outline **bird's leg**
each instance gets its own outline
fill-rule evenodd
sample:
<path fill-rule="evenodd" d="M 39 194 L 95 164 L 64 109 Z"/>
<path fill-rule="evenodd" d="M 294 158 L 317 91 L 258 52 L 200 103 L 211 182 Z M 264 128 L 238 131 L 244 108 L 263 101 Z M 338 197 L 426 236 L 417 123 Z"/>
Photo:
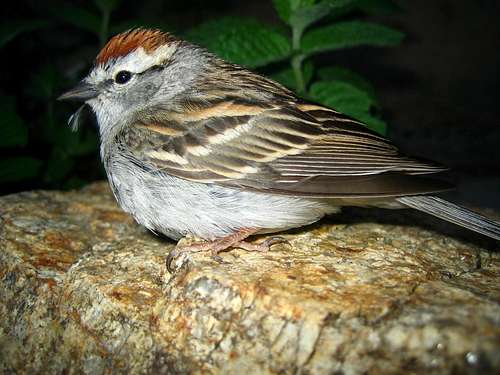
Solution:
<path fill-rule="evenodd" d="M 243 240 L 249 236 L 257 232 L 260 229 L 252 228 L 245 228 L 227 236 L 211 241 L 198 242 L 188 245 L 177 246 L 167 255 L 166 264 L 167 270 L 172 274 L 174 270 L 172 264 L 175 258 L 184 253 L 192 253 L 204 251 L 210 251 L 213 256 L 217 256 L 217 254 L 237 244 L 243 243 Z"/>
<path fill-rule="evenodd" d="M 274 236 L 267 239 L 261 243 L 256 244 L 250 243 L 243 241 L 233 244 L 232 247 L 236 248 L 240 248 L 247 251 L 265 252 L 269 251 L 271 246 L 276 244 L 283 243 L 289 244 L 288 242 L 284 237 L 278 236 Z"/>
<path fill-rule="evenodd" d="M 280 243 L 289 243 L 285 238 L 278 236 L 274 236 L 267 239 L 263 242 L 259 244 L 254 244 L 243 241 L 249 236 L 256 233 L 259 229 L 253 228 L 245 228 L 225 237 L 210 241 L 197 242 L 189 245 L 176 246 L 167 257 L 166 262 L 167 270 L 172 274 L 174 271 L 172 264 L 175 258 L 184 253 L 193 253 L 203 251 L 210 251 L 215 258 L 220 252 L 221 252 L 229 248 L 240 248 L 247 251 L 253 251 L 264 252 L 268 251 L 272 245 Z"/>

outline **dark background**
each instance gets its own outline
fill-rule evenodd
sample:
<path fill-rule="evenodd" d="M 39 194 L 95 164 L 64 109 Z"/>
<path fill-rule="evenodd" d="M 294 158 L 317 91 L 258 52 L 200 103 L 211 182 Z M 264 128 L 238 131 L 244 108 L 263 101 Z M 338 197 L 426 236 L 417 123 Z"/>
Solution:
<path fill-rule="evenodd" d="M 325 63 L 334 62 L 352 68 L 371 80 L 377 91 L 389 129 L 388 135 L 405 152 L 439 161 L 453 168 L 452 176 L 460 187 L 452 195 L 454 199 L 474 205 L 500 209 L 500 103 L 499 99 L 500 33 L 500 2 L 493 0 L 428 0 L 424 1 L 397 1 L 402 11 L 368 18 L 398 28 L 407 34 L 402 46 L 389 49 L 359 48 L 327 54 L 320 57 Z M 48 113 L 53 113 L 54 131 L 63 132 L 66 126 L 65 120 L 76 107 L 70 104 L 56 102 L 55 98 L 78 76 L 84 77 L 100 47 L 99 38 L 60 21 L 56 13 L 69 2 L 57 1 L 42 2 L 34 1 L 3 2 L 1 11 L 3 20 L 19 19 L 48 20 L 51 26 L 19 35 L 1 49 L 0 95 L 16 97 L 15 110 L 30 129 L 29 141 L 23 151 L 42 159 L 57 156 L 48 152 L 43 129 L 37 127 Z M 135 1 L 125 0 L 111 17 L 110 30 L 115 31 L 145 22 L 179 34 L 208 19 L 228 15 L 252 16 L 262 21 L 277 24 L 281 23 L 269 0 L 248 1 L 216 0 L 151 1 L 140 5 Z M 2 184 L 0 194 L 37 188 L 72 188 L 103 176 L 97 152 L 81 155 L 64 185 L 54 182 L 48 174 L 39 179 Z M 50 77 L 50 85 L 35 81 L 40 74 Z M 79 1 L 73 3 L 92 8 L 91 2 Z M 2 150 L 0 156 L 4 157 L 13 150 Z M 31 100 L 34 94 L 39 100 Z"/>

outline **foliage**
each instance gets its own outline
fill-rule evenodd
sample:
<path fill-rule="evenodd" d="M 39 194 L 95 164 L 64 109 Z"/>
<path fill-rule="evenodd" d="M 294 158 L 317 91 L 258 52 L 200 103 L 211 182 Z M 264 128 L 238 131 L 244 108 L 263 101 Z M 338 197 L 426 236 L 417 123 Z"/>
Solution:
<path fill-rule="evenodd" d="M 126 0 L 101 0 L 68 2 L 56 0 L 42 6 L 26 1 L 32 8 L 29 17 L 24 10 L 25 4 L 19 4 L 24 18 L 6 17 L 0 28 L 0 49 L 3 55 L 14 54 L 31 57 L 23 59 L 25 65 L 17 68 L 17 73 L 0 78 L 5 89 L 0 89 L 0 157 L 0 193 L 33 188 L 73 188 L 104 175 L 98 159 L 98 145 L 95 127 L 85 126 L 76 134 L 65 124 L 75 105 L 56 102 L 57 96 L 77 82 L 87 71 L 94 56 L 110 35 L 135 26 L 157 27 L 176 32 L 190 40 L 204 46 L 227 60 L 260 71 L 294 90 L 303 97 L 335 108 L 362 121 L 379 132 L 385 132 L 386 125 L 377 114 L 380 110 L 373 87 L 366 79 L 345 67 L 320 65 L 318 55 L 363 45 L 380 47 L 397 46 L 401 41 L 403 33 L 385 26 L 368 22 L 357 16 L 398 10 L 391 0 L 271 0 L 283 25 L 269 25 L 252 18 L 228 17 L 208 20 L 188 30 L 179 25 L 165 24 L 161 17 L 155 17 L 155 7 L 165 6 L 163 1 L 152 1 L 142 5 Z M 199 5 L 196 1 L 185 0 L 186 4 L 170 6 L 193 8 Z M 224 0 L 214 0 L 211 4 L 214 8 Z M 24 78 L 19 86 L 18 76 Z"/>
<path fill-rule="evenodd" d="M 317 54 L 361 46 L 387 47 L 399 45 L 403 38 L 403 34 L 395 29 L 362 20 L 344 19 L 354 12 L 385 12 L 397 10 L 397 6 L 388 0 L 273 0 L 275 9 L 288 28 L 288 32 L 258 22 L 252 19 L 230 18 L 211 20 L 191 30 L 186 36 L 189 40 L 202 45 L 226 59 L 251 68 L 264 70 L 268 65 L 273 64 L 265 73 L 292 89 L 305 98 L 334 108 L 363 122 L 371 128 L 381 133 L 386 133 L 386 123 L 376 114 L 380 110 L 373 88 L 366 79 L 346 68 L 336 66 L 317 68 L 314 59 Z"/>

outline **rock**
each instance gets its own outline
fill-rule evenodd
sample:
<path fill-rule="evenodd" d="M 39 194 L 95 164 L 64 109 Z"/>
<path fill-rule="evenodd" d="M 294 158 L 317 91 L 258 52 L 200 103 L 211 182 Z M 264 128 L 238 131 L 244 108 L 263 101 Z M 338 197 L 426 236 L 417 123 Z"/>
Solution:
<path fill-rule="evenodd" d="M 0 373 L 96 374 L 109 373 L 306 373 L 314 374 L 403 373 L 499 373 L 500 366 L 500 255 L 482 245 L 499 246 L 490 242 L 466 241 L 433 229 L 434 223 L 416 226 L 423 217 L 401 212 L 356 213 L 332 217 L 316 225 L 284 234 L 291 245 L 275 245 L 270 253 L 250 253 L 240 250 L 223 253 L 220 265 L 205 254 L 194 254 L 175 275 L 167 273 L 163 261 L 175 243 L 148 233 L 117 207 L 105 183 L 96 183 L 80 191 L 66 192 L 27 192 L 0 198 Z"/>

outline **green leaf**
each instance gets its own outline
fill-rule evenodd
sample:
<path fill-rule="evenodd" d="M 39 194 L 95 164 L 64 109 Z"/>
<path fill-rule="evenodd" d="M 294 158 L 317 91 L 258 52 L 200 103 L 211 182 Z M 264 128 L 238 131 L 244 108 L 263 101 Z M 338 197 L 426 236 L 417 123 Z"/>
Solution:
<path fill-rule="evenodd" d="M 47 26 L 49 22 L 42 20 L 14 20 L 10 21 L 2 20 L 2 23 L 0 27 L 0 48 L 1 48 L 17 36 L 22 33 L 28 32 Z"/>
<path fill-rule="evenodd" d="M 357 0 L 357 7 L 362 10 L 368 13 L 372 14 L 376 14 L 393 13 L 401 10 L 401 7 L 392 0 Z"/>
<path fill-rule="evenodd" d="M 349 69 L 343 67 L 337 66 L 331 66 L 318 69 L 317 75 L 321 80 L 330 81 L 337 81 L 344 82 L 348 83 L 365 92 L 371 97 L 376 105 L 376 97 L 375 90 L 371 83 L 368 80 L 357 73 Z"/>
<path fill-rule="evenodd" d="M 117 8 L 120 3 L 120 0 L 94 0 L 94 2 L 99 9 L 104 13 L 110 13 Z"/>
<path fill-rule="evenodd" d="M 357 120 L 364 124 L 369 128 L 383 135 L 387 135 L 387 123 L 381 119 L 370 114 L 365 112 L 359 111 L 361 112 L 354 112 L 350 115 Z"/>
<path fill-rule="evenodd" d="M 352 117 L 364 123 L 372 129 L 383 134 L 386 132 L 386 126 L 384 122 L 372 116 L 370 111 L 375 102 L 369 94 L 362 90 L 346 82 L 334 81 L 319 81 L 312 85 L 310 91 L 310 95 L 312 99 L 328 107 L 332 108 Z"/>
<path fill-rule="evenodd" d="M 327 106 L 337 110 L 343 113 L 348 114 L 354 110 L 368 112 L 373 104 L 373 100 L 367 93 L 348 83 L 337 81 L 320 81 L 315 83 L 311 86 L 310 95 L 321 103 Z"/>
<path fill-rule="evenodd" d="M 380 46 L 394 46 L 399 44 L 403 38 L 404 34 L 394 29 L 378 24 L 360 21 L 349 21 L 347 22 L 340 22 L 330 25 L 312 30 L 304 34 L 301 45 L 302 51 L 306 54 L 311 54 L 321 52 L 363 45 Z"/>
<path fill-rule="evenodd" d="M 291 67 L 279 71 L 275 73 L 270 75 L 270 78 L 282 84 L 292 90 L 297 90 L 297 86 L 295 76 L 292 68 Z M 313 76 L 314 72 L 314 66 L 311 61 L 306 61 L 303 65 L 304 82 L 307 87 Z"/>
<path fill-rule="evenodd" d="M 94 14 L 83 8 L 75 6 L 68 5 L 63 7 L 60 6 L 51 8 L 49 11 L 54 17 L 58 19 L 76 27 L 93 33 L 99 35 L 101 28 L 101 21 L 99 16 Z"/>
<path fill-rule="evenodd" d="M 345 7 L 349 5 L 358 3 L 361 0 L 322 0 L 322 2 L 327 4 L 333 8 L 341 8 Z"/>
<path fill-rule="evenodd" d="M 346 13 L 355 9 L 359 1 L 360 0 L 323 0 L 323 3 L 328 4 L 330 7 L 330 13 L 334 16 L 338 16 L 343 15 Z"/>
<path fill-rule="evenodd" d="M 316 0 L 273 0 L 274 6 L 280 17 L 284 22 L 288 23 L 290 22 L 290 18 L 294 12 L 298 9 L 313 6 L 316 2 Z"/>
<path fill-rule="evenodd" d="M 345 16 L 350 13 L 358 10 L 357 3 L 358 0 L 353 0 L 355 1 L 350 1 L 342 2 L 341 6 L 337 6 L 332 9 L 328 17 L 328 21 L 332 21 L 341 17 Z"/>
<path fill-rule="evenodd" d="M 355 5 L 358 0 L 324 0 L 317 3 L 314 1 L 292 1 L 275 1 L 275 7 L 279 3 L 280 8 L 276 8 L 281 10 L 282 18 L 294 29 L 294 33 L 298 33 L 300 37 L 305 29 L 314 23 L 333 12 L 342 10 Z"/>
<path fill-rule="evenodd" d="M 240 18 L 236 18 L 232 17 L 209 21 L 200 25 L 189 32 L 185 37 L 194 43 L 202 45 L 222 58 L 237 64 L 252 68 L 263 66 L 267 64 L 285 59 L 290 55 L 291 51 L 290 43 L 286 37 L 271 27 L 252 19 Z"/>
<path fill-rule="evenodd" d="M 28 141 L 28 129 L 21 118 L 17 115 L 15 108 L 15 97 L 4 96 L 0 98 L 0 148 L 4 148 L 21 146 L 25 146 Z"/>
<path fill-rule="evenodd" d="M 43 163 L 42 161 L 34 158 L 22 156 L 23 157 L 17 157 L 5 158 L 0 160 L 0 182 L 4 183 L 7 182 L 14 182 L 26 180 L 33 179 L 38 176 Z"/>
<path fill-rule="evenodd" d="M 320 3 L 313 6 L 299 9 L 291 14 L 289 21 L 290 25 L 298 30 L 300 35 L 310 25 L 324 17 L 330 13 L 331 9 L 330 5 L 326 3 Z"/>

